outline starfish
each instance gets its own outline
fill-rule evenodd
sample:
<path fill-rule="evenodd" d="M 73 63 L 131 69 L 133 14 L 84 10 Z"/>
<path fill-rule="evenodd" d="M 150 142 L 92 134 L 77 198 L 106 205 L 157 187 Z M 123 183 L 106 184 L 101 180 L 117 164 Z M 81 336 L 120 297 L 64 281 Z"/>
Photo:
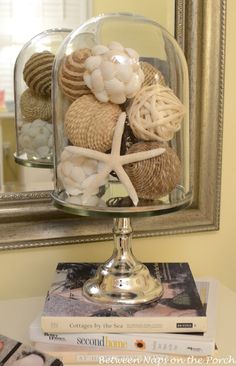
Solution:
<path fill-rule="evenodd" d="M 138 202 L 138 197 L 134 187 L 129 177 L 122 166 L 124 165 L 148 159 L 158 156 L 165 152 L 165 148 L 158 148 L 147 151 L 145 151 L 124 155 L 120 155 L 121 142 L 126 118 L 126 113 L 122 112 L 119 117 L 115 128 L 113 138 L 111 152 L 112 153 L 108 154 L 91 149 L 74 146 L 67 146 L 66 149 L 68 152 L 103 162 L 104 166 L 101 172 L 97 174 L 97 175 L 93 182 L 85 189 L 84 194 L 85 197 L 89 197 L 94 191 L 94 190 L 102 185 L 104 181 L 109 175 L 111 171 L 114 171 L 117 175 L 120 181 L 122 182 L 126 189 L 135 206 L 137 206 Z"/>

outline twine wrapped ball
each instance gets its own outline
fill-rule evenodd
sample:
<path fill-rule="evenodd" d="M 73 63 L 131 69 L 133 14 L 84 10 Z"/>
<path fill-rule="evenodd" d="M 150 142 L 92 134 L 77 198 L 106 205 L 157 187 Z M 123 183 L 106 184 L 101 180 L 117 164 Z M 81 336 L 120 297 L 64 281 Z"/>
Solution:
<path fill-rule="evenodd" d="M 73 101 L 83 95 L 91 93 L 90 89 L 86 86 L 84 81 L 83 76 L 85 70 L 84 63 L 87 58 L 91 55 L 91 50 L 87 48 L 83 48 L 74 52 L 68 56 L 66 58 L 60 69 L 59 78 L 59 83 L 65 96 L 71 101 Z"/>
<path fill-rule="evenodd" d="M 164 86 L 166 85 L 165 80 L 163 75 L 159 70 L 149 63 L 144 61 L 140 61 L 140 65 L 144 74 L 144 81 L 141 87 L 148 86 L 158 83 Z"/>
<path fill-rule="evenodd" d="M 125 103 L 126 99 L 134 97 L 140 89 L 144 79 L 144 75 L 139 63 L 139 56 L 135 50 L 123 47 L 119 42 L 112 42 L 107 45 L 109 46 L 99 45 L 92 48 L 92 56 L 88 57 L 85 63 L 86 70 L 84 74 L 84 80 L 86 84 L 98 100 L 105 103 L 109 101 L 116 104 L 121 104 Z"/>
<path fill-rule="evenodd" d="M 114 130 L 119 116 L 121 112 L 120 106 L 110 103 L 101 103 L 91 94 L 89 95 L 84 95 L 72 103 L 65 115 L 65 133 L 67 137 L 73 145 L 88 148 L 99 151 L 105 152 L 111 148 Z"/>
<path fill-rule="evenodd" d="M 135 136 L 140 139 L 146 141 L 158 141 L 162 142 L 171 140 L 176 132 L 181 128 L 181 123 L 185 113 L 185 107 L 170 88 L 157 84 L 149 86 L 143 87 L 133 100 L 128 111 L 130 126 Z"/>
<path fill-rule="evenodd" d="M 52 68 L 55 56 L 49 51 L 43 51 L 45 52 L 34 53 L 26 63 L 24 67 L 23 74 L 23 78 L 27 85 L 36 95 L 41 96 L 51 96 Z"/>
<path fill-rule="evenodd" d="M 171 192 L 176 187 L 180 180 L 181 170 L 181 163 L 175 151 L 166 144 L 155 142 L 139 142 L 139 143 L 132 145 L 127 154 L 141 152 L 156 148 L 164 147 L 167 150 L 162 154 L 153 158 L 130 164 L 123 166 L 130 179 L 136 191 L 139 198 L 154 200 L 163 197 Z"/>
<path fill-rule="evenodd" d="M 51 121 L 52 115 L 51 101 L 50 98 L 46 98 L 37 96 L 32 93 L 30 89 L 26 89 L 21 96 L 20 101 L 20 107 L 22 115 L 26 121 L 31 122 L 37 119 L 40 119 L 46 121 Z"/>

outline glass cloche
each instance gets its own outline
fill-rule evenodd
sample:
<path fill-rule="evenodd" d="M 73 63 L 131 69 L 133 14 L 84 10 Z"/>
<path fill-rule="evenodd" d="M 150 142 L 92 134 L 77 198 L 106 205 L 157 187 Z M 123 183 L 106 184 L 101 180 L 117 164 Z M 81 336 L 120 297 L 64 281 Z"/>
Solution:
<path fill-rule="evenodd" d="M 20 52 L 15 62 L 14 77 L 15 116 L 16 128 L 17 151 L 14 155 L 16 162 L 25 166 L 47 168 L 52 167 L 53 161 L 52 155 L 53 147 L 52 118 L 51 88 L 52 74 L 52 67 L 57 49 L 65 38 L 72 31 L 67 29 L 50 29 L 39 34 L 26 43 Z"/>
<path fill-rule="evenodd" d="M 69 35 L 60 48 L 55 60 L 53 74 L 53 114 L 55 153 L 55 186 L 53 194 L 55 205 L 63 210 L 80 215 L 105 215 L 115 218 L 114 233 L 116 238 L 115 250 L 111 259 L 101 267 L 96 277 L 87 283 L 84 288 L 84 295 L 93 300 L 131 304 L 151 301 L 161 295 L 162 289 L 161 285 L 152 279 L 144 266 L 133 257 L 130 245 L 131 228 L 129 218 L 136 215 L 157 215 L 175 211 L 188 206 L 191 201 L 190 168 L 189 150 L 191 145 L 189 139 L 189 91 L 187 66 L 183 53 L 175 39 L 160 25 L 141 16 L 126 14 L 106 14 L 91 19 Z"/>

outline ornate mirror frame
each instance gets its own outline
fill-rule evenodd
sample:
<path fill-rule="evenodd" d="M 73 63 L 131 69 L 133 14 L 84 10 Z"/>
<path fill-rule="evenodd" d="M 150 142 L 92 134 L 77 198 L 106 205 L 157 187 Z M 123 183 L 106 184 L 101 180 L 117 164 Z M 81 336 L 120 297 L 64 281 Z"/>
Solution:
<path fill-rule="evenodd" d="M 169 234 L 184 233 L 213 230 L 219 230 L 221 174 L 222 150 L 224 78 L 226 0 L 176 0 L 176 37 L 185 52 L 189 68 L 190 82 L 190 111 L 193 142 L 191 158 L 194 162 L 191 174 L 194 185 L 194 200 L 192 206 L 186 210 L 171 214 L 155 217 L 133 219 L 134 237 L 145 237 Z M 0 249 L 8 249 L 84 243 L 94 241 L 101 241 L 111 239 L 112 220 L 91 218 L 68 215 L 54 208 L 48 191 L 40 192 L 14 193 L 0 194 Z"/>

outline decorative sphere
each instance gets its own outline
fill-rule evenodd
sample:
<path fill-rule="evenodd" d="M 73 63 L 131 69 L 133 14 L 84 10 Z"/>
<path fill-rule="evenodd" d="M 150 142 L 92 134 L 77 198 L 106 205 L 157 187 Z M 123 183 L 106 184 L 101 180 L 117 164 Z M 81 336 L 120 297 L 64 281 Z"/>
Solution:
<path fill-rule="evenodd" d="M 92 95 L 84 95 L 72 103 L 65 115 L 65 133 L 70 142 L 74 145 L 100 151 L 105 152 L 111 148 L 114 130 L 118 117 L 121 112 L 121 110 L 119 106 L 109 102 L 107 103 L 101 103 Z"/>
<path fill-rule="evenodd" d="M 180 180 L 181 172 L 181 163 L 175 151 L 166 144 L 164 144 L 157 142 L 140 142 L 135 144 L 128 150 L 128 154 L 140 152 L 162 147 L 166 150 L 163 154 L 153 158 L 130 164 L 124 166 L 125 170 L 134 186 L 139 198 L 148 199 L 152 199 L 152 200 L 160 198 L 168 194 L 176 187 Z"/>
<path fill-rule="evenodd" d="M 51 100 L 48 98 L 41 97 L 36 95 L 32 93 L 30 89 L 26 89 L 21 96 L 20 101 L 20 105 L 21 113 L 25 120 L 29 122 L 31 122 L 37 119 L 39 119 L 47 121 L 51 121 L 52 115 Z"/>
<path fill-rule="evenodd" d="M 86 71 L 84 74 L 84 80 L 87 86 L 99 101 L 104 102 L 110 101 L 116 104 L 123 104 L 127 98 L 133 98 L 140 89 L 144 79 L 144 75 L 139 63 L 139 56 L 135 50 L 123 47 L 120 43 L 113 41 L 106 46 L 102 45 L 95 46 L 92 50 L 92 55 L 86 60 L 85 65 Z"/>
<path fill-rule="evenodd" d="M 42 120 L 38 119 L 33 122 L 29 123 L 24 123 L 19 134 L 19 145 L 22 152 L 26 153 L 30 156 L 36 158 L 48 158 L 51 153 L 52 156 L 53 141 L 52 128 L 52 124 Z"/>
<path fill-rule="evenodd" d="M 83 95 L 91 93 L 90 89 L 86 86 L 84 81 L 83 76 L 85 69 L 84 63 L 87 58 L 91 55 L 91 50 L 87 48 L 83 48 L 73 52 L 73 53 L 68 56 L 66 56 L 65 60 L 60 69 L 59 82 L 64 95 L 71 101 L 73 101 Z"/>
<path fill-rule="evenodd" d="M 34 53 L 26 63 L 24 67 L 23 73 L 23 77 L 25 82 L 32 92 L 39 96 L 51 96 L 52 68 L 55 56 L 49 51 L 43 51 L 45 52 Z"/>
<path fill-rule="evenodd" d="M 69 151 L 66 148 L 61 155 L 61 161 L 57 168 L 58 177 L 65 188 L 67 193 L 71 197 L 76 197 L 76 201 L 82 204 L 91 204 L 91 199 L 98 201 L 97 193 L 100 191 L 97 187 L 92 194 L 85 198 L 83 195 L 84 190 L 90 185 L 97 176 L 103 166 L 99 161 L 74 154 Z M 106 184 L 107 180 L 105 178 L 103 184 Z M 74 201 L 74 198 L 69 200 L 70 202 Z"/>
<path fill-rule="evenodd" d="M 185 110 L 184 106 L 178 98 L 170 88 L 155 83 L 154 85 L 143 87 L 133 100 L 128 111 L 128 115 L 130 123 L 130 126 L 135 136 L 141 140 L 148 141 L 168 141 L 172 139 L 174 135 L 181 127 L 181 123 L 185 114 Z"/>
<path fill-rule="evenodd" d="M 159 70 L 149 63 L 144 61 L 140 61 L 140 63 L 142 70 L 144 74 L 144 81 L 141 87 L 148 86 L 155 84 L 160 84 L 164 86 L 166 85 L 165 80 L 163 74 Z"/>

